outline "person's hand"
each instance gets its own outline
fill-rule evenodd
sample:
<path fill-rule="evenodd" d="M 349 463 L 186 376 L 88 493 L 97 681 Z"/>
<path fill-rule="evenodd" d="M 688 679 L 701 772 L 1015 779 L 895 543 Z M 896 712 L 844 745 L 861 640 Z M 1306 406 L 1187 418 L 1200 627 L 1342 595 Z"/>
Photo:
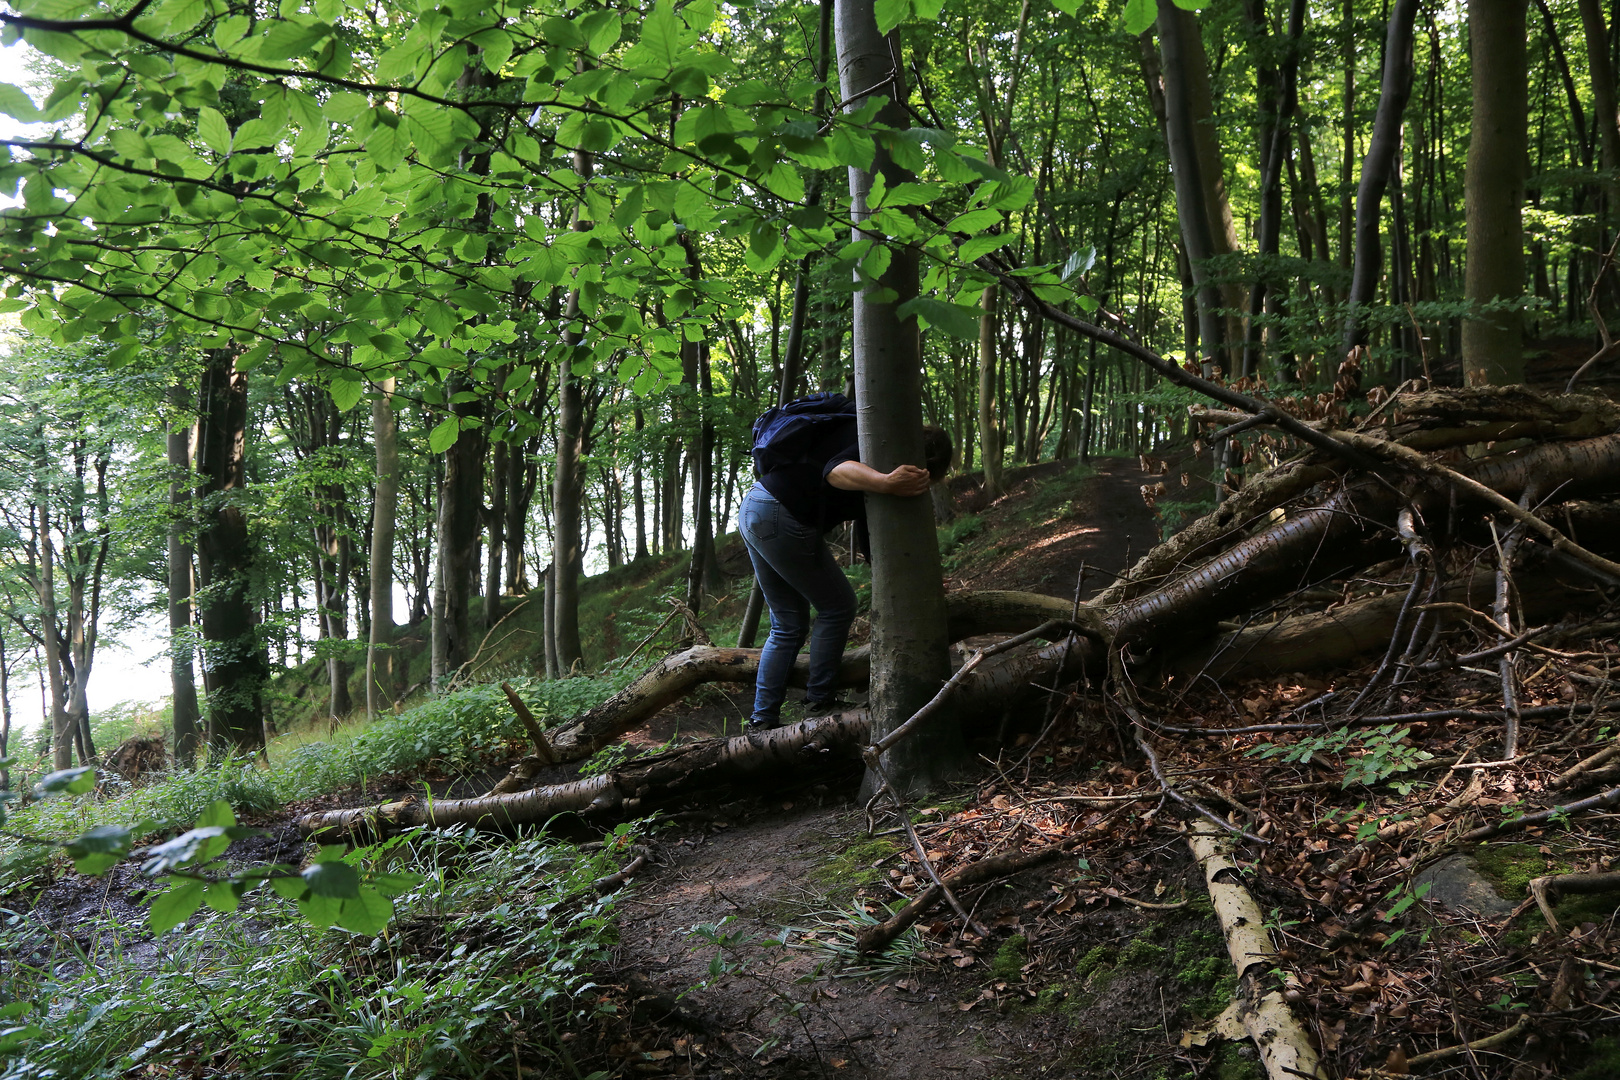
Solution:
<path fill-rule="evenodd" d="M 897 467 L 885 476 L 884 493 L 899 496 L 913 496 L 925 493 L 931 484 L 931 477 L 927 470 L 914 465 L 906 464 Z"/>

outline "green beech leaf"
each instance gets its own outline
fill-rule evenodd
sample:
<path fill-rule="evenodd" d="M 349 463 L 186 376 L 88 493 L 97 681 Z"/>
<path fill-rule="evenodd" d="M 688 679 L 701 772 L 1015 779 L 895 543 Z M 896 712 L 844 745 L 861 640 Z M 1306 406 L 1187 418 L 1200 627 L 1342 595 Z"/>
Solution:
<path fill-rule="evenodd" d="M 358 895 L 360 886 L 359 873 L 355 868 L 342 861 L 324 861 L 313 864 L 302 872 L 302 876 L 311 894 L 342 899 L 352 898 Z"/>
<path fill-rule="evenodd" d="M 987 254 L 1011 242 L 1015 237 L 1010 234 L 991 235 L 974 237 L 964 242 L 958 250 L 957 255 L 962 262 L 971 264 Z"/>
<path fill-rule="evenodd" d="M 681 23 L 670 0 L 661 0 L 652 13 L 643 19 L 638 50 L 643 52 L 656 64 L 672 69 L 682 58 L 680 40 Z"/>
<path fill-rule="evenodd" d="M 7 83 L 0 83 L 0 111 L 24 122 L 32 122 L 40 119 L 40 114 L 29 95 L 17 86 Z"/>
<path fill-rule="evenodd" d="M 279 895 L 285 898 L 297 900 L 305 896 L 309 891 L 309 887 L 301 876 L 282 876 L 280 877 L 271 877 L 269 881 L 270 887 Z"/>
<path fill-rule="evenodd" d="M 1124 11 L 1126 31 L 1133 36 L 1142 34 L 1153 25 L 1157 17 L 1157 0 L 1127 0 Z"/>
<path fill-rule="evenodd" d="M 203 891 L 203 900 L 212 908 L 223 913 L 234 912 L 239 905 L 240 899 L 245 889 L 246 882 L 226 880 L 207 883 Z"/>
<path fill-rule="evenodd" d="M 393 902 L 371 888 L 360 888 L 356 897 L 343 900 L 336 922 L 341 928 L 366 936 L 376 936 L 384 930 L 393 914 Z"/>
<path fill-rule="evenodd" d="M 94 769 L 90 767 L 79 767 L 71 769 L 56 771 L 43 776 L 35 785 L 36 796 L 40 797 L 61 792 L 72 794 L 82 794 L 93 789 L 95 785 Z"/>
<path fill-rule="evenodd" d="M 339 376 L 333 378 L 329 388 L 334 403 L 341 412 L 347 412 L 357 404 L 364 394 L 365 386 L 363 381 L 358 378 L 347 378 Z"/>
<path fill-rule="evenodd" d="M 311 892 L 297 901 L 301 914 L 313 925 L 324 928 L 333 925 L 340 915 L 344 901 L 340 898 L 315 894 Z"/>
<path fill-rule="evenodd" d="M 305 24 L 288 20 L 277 20 L 263 37 L 259 53 L 261 60 L 282 61 L 304 56 L 312 52 L 314 44 L 327 36 L 332 28 L 322 23 Z"/>
<path fill-rule="evenodd" d="M 206 883 L 170 877 L 170 889 L 155 898 L 149 910 L 148 921 L 151 932 L 158 936 L 183 922 L 203 903 Z"/>
<path fill-rule="evenodd" d="M 472 40 L 481 49 L 481 58 L 487 70 L 493 74 L 498 74 L 513 53 L 513 42 L 511 37 L 506 31 L 499 28 L 491 27 L 473 35 Z"/>
<path fill-rule="evenodd" d="M 216 800 L 203 810 L 196 823 L 199 828 L 212 827 L 227 827 L 237 825 L 236 819 L 229 803 L 224 800 Z"/>
<path fill-rule="evenodd" d="M 454 416 L 450 416 L 433 428 L 429 435 L 429 448 L 432 453 L 442 453 L 448 450 L 457 440 L 460 430 L 458 418 Z"/>
<path fill-rule="evenodd" d="M 911 0 L 875 0 L 875 14 L 879 32 L 886 35 L 911 15 Z"/>
<path fill-rule="evenodd" d="M 899 306 L 897 312 L 902 318 L 915 316 L 961 340 L 978 341 L 980 326 L 980 314 L 978 310 L 928 297 L 916 297 Z"/>

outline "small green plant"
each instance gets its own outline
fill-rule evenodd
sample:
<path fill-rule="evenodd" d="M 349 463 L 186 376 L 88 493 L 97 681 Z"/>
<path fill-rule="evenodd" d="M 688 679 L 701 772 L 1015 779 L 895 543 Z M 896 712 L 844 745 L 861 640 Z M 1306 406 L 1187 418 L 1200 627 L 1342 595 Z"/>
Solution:
<path fill-rule="evenodd" d="M 1380 915 L 1381 921 L 1392 924 L 1429 893 L 1433 883 L 1426 882 L 1413 886 L 1408 882 L 1398 883 L 1385 897 L 1383 901 L 1391 905 Z M 1407 933 L 1406 928 L 1402 927 L 1394 930 L 1384 941 L 1383 948 L 1390 948 Z M 1427 944 L 1431 932 L 1426 928 L 1419 936 L 1420 943 Z"/>
<path fill-rule="evenodd" d="M 1354 784 L 1373 786 L 1395 775 L 1406 772 L 1434 756 L 1430 753 L 1407 743 L 1411 728 L 1383 725 L 1376 728 L 1363 730 L 1345 728 L 1323 734 L 1308 736 L 1288 744 L 1262 742 L 1248 751 L 1246 755 L 1263 759 L 1280 758 L 1285 762 L 1306 763 L 1321 753 L 1345 758 L 1343 787 L 1347 788 Z M 1409 793 L 1411 784 L 1396 786 L 1403 795 Z"/>

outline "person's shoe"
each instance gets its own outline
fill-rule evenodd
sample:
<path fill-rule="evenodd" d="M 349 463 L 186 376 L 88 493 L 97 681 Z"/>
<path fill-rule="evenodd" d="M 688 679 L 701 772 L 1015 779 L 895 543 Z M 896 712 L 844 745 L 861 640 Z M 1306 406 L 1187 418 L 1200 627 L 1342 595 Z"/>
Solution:
<path fill-rule="evenodd" d="M 819 718 L 843 712 L 856 707 L 855 703 L 845 699 L 835 697 L 819 701 L 805 701 L 805 712 L 806 718 Z"/>
<path fill-rule="evenodd" d="M 744 725 L 744 733 L 752 745 L 763 745 L 765 733 L 780 726 L 778 721 L 756 719 L 749 719 Z"/>

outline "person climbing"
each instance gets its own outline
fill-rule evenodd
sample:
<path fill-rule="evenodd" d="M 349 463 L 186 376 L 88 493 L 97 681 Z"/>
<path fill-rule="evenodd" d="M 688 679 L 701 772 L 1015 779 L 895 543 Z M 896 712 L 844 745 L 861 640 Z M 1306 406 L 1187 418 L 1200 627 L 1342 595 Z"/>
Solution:
<path fill-rule="evenodd" d="M 820 716 L 848 706 L 836 697 L 834 681 L 856 612 L 856 594 L 823 537 L 832 527 L 854 520 L 859 547 L 865 549 L 865 492 L 905 497 L 924 494 L 948 470 L 954 450 L 949 435 L 937 427 L 924 427 L 925 468 L 904 463 L 885 474 L 859 461 L 855 408 L 842 394 L 818 394 L 769 411 L 754 424 L 754 459 L 758 479 L 741 501 L 739 526 L 770 614 L 770 632 L 760 655 L 753 712 L 746 728 L 750 736 L 777 727 L 796 655 L 809 637 L 806 713 Z"/>

